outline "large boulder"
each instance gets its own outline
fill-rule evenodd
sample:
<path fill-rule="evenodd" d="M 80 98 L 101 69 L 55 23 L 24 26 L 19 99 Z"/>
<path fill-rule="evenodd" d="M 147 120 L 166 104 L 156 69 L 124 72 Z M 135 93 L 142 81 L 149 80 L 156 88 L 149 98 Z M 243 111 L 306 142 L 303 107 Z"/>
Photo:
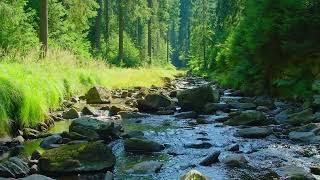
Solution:
<path fill-rule="evenodd" d="M 88 104 L 105 104 L 110 102 L 111 92 L 108 90 L 102 87 L 93 87 L 87 92 L 85 96 Z"/>
<path fill-rule="evenodd" d="M 180 91 L 177 93 L 178 103 L 180 107 L 181 107 L 183 111 L 191 111 L 193 110 L 199 112 L 203 112 L 203 109 L 207 103 L 215 103 L 219 102 L 220 97 L 220 93 L 218 89 L 214 89 L 210 86 L 206 85 L 205 86 L 197 87 L 192 89 L 188 89 Z"/>
<path fill-rule="evenodd" d="M 272 132 L 272 131 L 266 128 L 252 127 L 249 128 L 239 129 L 236 134 L 241 137 L 248 138 L 263 138 L 269 136 Z"/>
<path fill-rule="evenodd" d="M 145 153 L 160 152 L 162 149 L 163 151 L 163 145 L 160 144 L 156 142 L 150 140 L 144 139 L 133 138 L 129 139 L 126 139 L 124 142 L 124 147 L 126 152 L 129 152 L 141 154 Z"/>
<path fill-rule="evenodd" d="M 114 123 L 112 120 L 108 119 L 104 121 L 88 117 L 84 117 L 76 119 L 75 119 L 71 124 L 69 128 L 69 132 L 73 132 L 87 137 L 90 140 L 96 140 L 101 139 L 108 140 L 115 135 L 115 128 Z"/>
<path fill-rule="evenodd" d="M 105 170 L 112 169 L 115 164 L 116 160 L 110 148 L 105 144 L 100 141 L 96 142 L 86 143 L 71 145 L 64 145 L 58 148 L 45 151 L 42 156 L 39 160 L 39 167 L 41 172 L 45 174 L 58 176 L 64 174 L 86 172 L 93 172 Z"/>
<path fill-rule="evenodd" d="M 12 157 L 0 163 L 0 177 L 11 178 L 18 178 L 27 176 L 29 174 L 30 170 L 28 166 L 27 160 L 23 158 L 17 157 Z"/>
<path fill-rule="evenodd" d="M 144 112 L 155 112 L 163 108 L 169 108 L 172 104 L 172 100 L 168 97 L 162 94 L 155 93 L 153 94 L 149 94 L 143 99 L 138 100 L 138 107 L 139 111 Z"/>
<path fill-rule="evenodd" d="M 252 126 L 269 125 L 270 123 L 270 122 L 265 115 L 261 112 L 254 110 L 249 110 L 241 112 L 238 116 L 232 117 L 232 118 L 225 122 L 226 125 L 234 126 L 243 125 Z"/>
<path fill-rule="evenodd" d="M 198 171 L 196 170 L 191 170 L 184 175 L 180 177 L 180 180 L 207 180 L 211 179 L 207 177 Z"/>

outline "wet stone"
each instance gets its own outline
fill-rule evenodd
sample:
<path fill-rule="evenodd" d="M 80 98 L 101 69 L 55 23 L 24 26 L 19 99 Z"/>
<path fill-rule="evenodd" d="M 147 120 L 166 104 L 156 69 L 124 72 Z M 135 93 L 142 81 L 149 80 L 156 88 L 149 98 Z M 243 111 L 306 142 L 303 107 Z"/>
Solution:
<path fill-rule="evenodd" d="M 214 152 L 210 155 L 208 156 L 200 162 L 200 165 L 203 166 L 209 166 L 214 163 L 219 162 L 218 156 L 219 157 L 221 153 L 220 151 L 216 151 Z"/>

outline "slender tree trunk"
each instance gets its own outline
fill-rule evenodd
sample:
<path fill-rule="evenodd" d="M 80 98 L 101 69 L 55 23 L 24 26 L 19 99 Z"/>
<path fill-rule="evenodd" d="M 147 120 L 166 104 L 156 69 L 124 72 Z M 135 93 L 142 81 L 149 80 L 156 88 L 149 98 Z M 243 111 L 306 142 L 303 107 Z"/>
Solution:
<path fill-rule="evenodd" d="M 48 0 L 40 0 L 40 33 L 41 51 L 41 56 L 44 57 L 46 56 L 48 48 Z"/>
<path fill-rule="evenodd" d="M 151 16 L 148 21 L 148 49 L 149 65 L 151 65 L 152 61 L 152 18 L 153 14 L 151 11 Z M 148 0 L 148 6 L 151 10 L 152 12 L 152 0 Z"/>
<path fill-rule="evenodd" d="M 98 0 L 99 8 L 97 12 L 98 12 L 97 17 L 96 15 L 95 28 L 95 50 L 98 52 L 100 49 L 100 42 L 101 30 L 100 26 L 101 27 L 102 10 L 102 0 Z"/>
<path fill-rule="evenodd" d="M 169 64 L 169 29 L 168 27 L 167 34 L 166 42 L 167 48 L 167 61 Z"/>
<path fill-rule="evenodd" d="M 123 1 L 125 0 L 119 0 L 118 3 L 119 19 L 119 58 L 120 64 L 123 64 L 124 54 L 123 40 L 124 36 L 124 3 Z"/>
<path fill-rule="evenodd" d="M 109 18 L 110 14 L 109 9 L 110 3 L 109 5 L 109 0 L 105 0 L 105 33 L 104 38 L 105 36 L 106 49 L 106 53 L 108 53 L 109 49 L 109 35 L 110 37 L 109 32 L 110 34 L 109 30 L 109 26 L 110 16 Z"/>

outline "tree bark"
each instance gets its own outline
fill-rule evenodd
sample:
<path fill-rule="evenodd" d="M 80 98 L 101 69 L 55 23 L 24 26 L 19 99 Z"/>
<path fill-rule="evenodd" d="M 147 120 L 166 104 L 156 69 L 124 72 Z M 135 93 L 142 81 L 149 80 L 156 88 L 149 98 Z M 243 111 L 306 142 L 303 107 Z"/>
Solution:
<path fill-rule="evenodd" d="M 109 18 L 110 14 L 109 9 L 110 5 L 109 0 L 105 0 L 105 33 L 104 38 L 105 36 L 106 49 L 106 53 L 108 53 L 109 49 L 108 44 L 109 46 L 109 36 L 110 38 L 109 32 L 110 34 L 109 28 L 110 16 Z"/>
<path fill-rule="evenodd" d="M 151 15 L 148 21 L 148 54 L 149 62 L 148 62 L 150 66 L 152 63 L 152 17 L 153 15 L 152 10 L 153 12 L 152 8 L 153 4 L 152 6 L 152 0 L 148 0 L 148 9 L 149 7 L 151 11 Z"/>
<path fill-rule="evenodd" d="M 41 51 L 41 56 L 44 57 L 46 56 L 48 48 L 48 0 L 40 0 L 40 33 Z"/>
<path fill-rule="evenodd" d="M 124 54 L 123 40 L 124 36 L 124 3 L 123 1 L 125 0 L 119 0 L 118 3 L 119 19 L 119 56 L 118 54 L 119 58 L 120 64 L 123 64 Z"/>
<path fill-rule="evenodd" d="M 97 12 L 98 12 L 97 17 L 96 15 L 95 28 L 95 50 L 98 51 L 100 50 L 100 42 L 101 30 L 101 26 L 102 10 L 102 0 L 97 0 L 100 7 L 99 8 Z"/>

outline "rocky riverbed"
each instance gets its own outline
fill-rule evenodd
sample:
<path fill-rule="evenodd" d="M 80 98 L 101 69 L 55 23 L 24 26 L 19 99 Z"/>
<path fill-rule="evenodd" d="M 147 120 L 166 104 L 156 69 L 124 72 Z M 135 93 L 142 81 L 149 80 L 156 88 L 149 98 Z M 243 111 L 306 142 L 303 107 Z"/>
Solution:
<path fill-rule="evenodd" d="M 83 97 L 74 97 L 64 102 L 62 108 L 52 113 L 48 121 L 32 129 L 28 128 L 19 131 L 16 137 L 2 140 L 0 144 L 1 159 L 0 166 L 0 177 L 6 178 L 37 179 L 160 179 L 168 180 L 181 179 L 312 179 L 320 179 L 320 110 L 320 98 L 315 95 L 315 101 L 309 105 L 305 105 L 264 97 L 247 97 L 243 92 L 221 88 L 216 84 L 197 77 L 180 77 L 173 80 L 165 79 L 165 87 L 159 87 L 110 90 L 99 87 L 92 88 Z"/>

